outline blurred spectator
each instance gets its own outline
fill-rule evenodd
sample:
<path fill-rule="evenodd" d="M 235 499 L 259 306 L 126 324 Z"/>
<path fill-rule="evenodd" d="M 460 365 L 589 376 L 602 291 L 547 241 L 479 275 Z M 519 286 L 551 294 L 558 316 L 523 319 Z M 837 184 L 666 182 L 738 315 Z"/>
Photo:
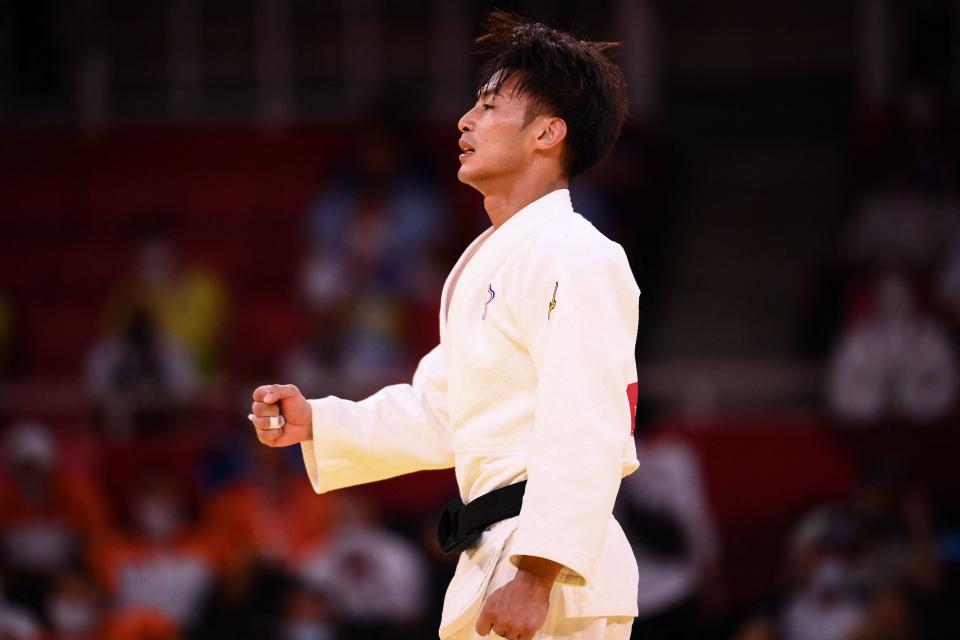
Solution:
<path fill-rule="evenodd" d="M 102 630 L 103 603 L 94 583 L 82 572 L 70 571 L 60 574 L 55 580 L 47 603 L 46 614 L 50 627 L 55 632 L 57 640 L 95 640 L 101 637 Z"/>
<path fill-rule="evenodd" d="M 831 409 L 840 417 L 851 422 L 868 422 L 890 417 L 903 417 L 915 421 L 931 421 L 942 417 L 954 407 L 957 390 L 957 363 L 953 346 L 947 334 L 936 318 L 920 310 L 915 303 L 908 282 L 896 273 L 882 276 L 877 280 L 872 308 L 849 327 L 840 338 L 831 359 L 828 387 L 828 398 Z"/>
<path fill-rule="evenodd" d="M 194 390 L 196 383 L 195 373 L 186 354 L 175 341 L 164 334 L 146 309 L 140 309 L 131 313 L 118 331 L 95 344 L 87 359 L 87 384 L 103 412 L 108 431 L 115 435 L 128 436 L 137 428 L 158 430 L 166 421 L 166 417 Z"/>
<path fill-rule="evenodd" d="M 281 619 L 279 633 L 275 636 L 281 640 L 334 640 L 339 637 L 336 631 L 329 607 L 322 593 L 305 585 L 300 585 L 292 590 L 287 597 L 286 606 Z"/>
<path fill-rule="evenodd" d="M 254 441 L 248 447 L 253 464 L 241 478 L 229 484 L 210 499 L 206 511 L 206 527 L 215 539 L 230 538 L 232 544 L 215 550 L 220 561 L 223 565 L 245 564 L 251 556 L 268 561 L 292 571 L 305 554 L 318 551 L 327 544 L 338 521 L 340 497 L 337 493 L 316 494 L 299 468 L 296 475 L 292 474 L 287 457 Z"/>
<path fill-rule="evenodd" d="M 139 482 L 131 501 L 130 514 L 133 526 L 128 534 L 119 534 L 104 542 L 95 555 L 101 582 L 111 597 L 113 609 L 119 612 L 133 612 L 145 609 L 160 613 L 181 628 L 193 624 L 203 600 L 214 579 L 214 564 L 210 548 L 212 543 L 189 521 L 187 503 L 172 479 L 161 471 L 146 473 Z"/>
<path fill-rule="evenodd" d="M 8 602 L 4 596 L 5 585 L 0 582 L 0 637 L 4 640 L 38 640 L 42 638 L 41 629 L 36 618 L 27 610 L 17 604 Z"/>
<path fill-rule="evenodd" d="M 638 439 L 637 453 L 640 465 L 637 471 L 623 480 L 621 505 L 624 527 L 630 534 L 639 568 L 638 616 L 632 632 L 639 638 L 655 640 L 697 638 L 702 603 L 717 596 L 718 582 L 716 578 L 719 553 L 717 535 L 709 512 L 696 456 L 685 443 L 677 441 L 650 442 Z"/>
<path fill-rule="evenodd" d="M 316 595 L 295 584 L 292 575 L 298 569 L 305 555 L 318 552 L 325 547 L 338 520 L 339 495 L 335 493 L 315 494 L 303 475 L 297 459 L 297 473 L 292 475 L 289 456 L 246 440 L 243 452 L 249 454 L 250 465 L 239 477 L 216 493 L 207 504 L 205 521 L 211 540 L 230 540 L 230 545 L 218 545 L 213 549 L 218 568 L 218 581 L 211 590 L 191 637 L 205 640 L 219 639 L 296 637 L 324 624 L 322 620 L 310 618 L 313 605 L 326 610 Z"/>
<path fill-rule="evenodd" d="M 943 258 L 932 277 L 932 288 L 939 308 L 954 330 L 960 328 L 960 228 L 952 231 L 943 254 Z M 951 219 L 957 220 L 957 226 L 960 227 L 960 203 L 954 206 L 955 211 Z"/>
<path fill-rule="evenodd" d="M 328 310 L 315 312 L 310 333 L 305 341 L 295 346 L 286 356 L 285 369 L 291 380 L 305 391 L 315 390 L 318 395 L 341 395 L 345 397 L 362 397 L 404 375 L 410 354 L 404 341 L 406 307 L 401 299 L 374 290 L 353 292 L 329 303 Z"/>
<path fill-rule="evenodd" d="M 350 500 L 338 524 L 338 530 L 330 543 L 307 558 L 302 568 L 302 577 L 307 584 L 327 595 L 333 612 L 342 623 L 345 637 L 358 640 L 409 636 L 426 611 L 427 579 L 425 563 L 414 545 L 382 528 L 375 522 L 373 513 L 359 499 Z"/>
<path fill-rule="evenodd" d="M 433 244 L 444 237 L 445 222 L 440 199 L 431 183 L 416 172 L 417 165 L 407 154 L 388 125 L 363 128 L 351 142 L 341 173 L 317 195 L 308 213 L 308 229 L 313 257 L 308 261 L 304 283 L 307 300 L 316 305 L 323 305 L 354 287 L 383 289 L 395 292 L 405 290 L 410 265 Z"/>
<path fill-rule="evenodd" d="M 403 324 L 405 312 L 405 303 L 395 297 L 370 290 L 358 298 L 351 319 L 351 327 L 345 338 L 347 351 L 345 357 L 343 374 L 347 380 L 364 395 L 395 380 L 402 375 L 408 356 L 403 340 Z"/>
<path fill-rule="evenodd" d="M 757 616 L 748 619 L 740 625 L 730 640 L 778 640 L 780 637 L 777 631 L 775 622 L 764 616 Z"/>
<path fill-rule="evenodd" d="M 802 520 L 790 543 L 789 585 L 780 616 L 780 626 L 784 640 L 844 640 L 864 619 L 865 607 L 861 599 L 863 585 L 856 562 L 857 538 L 857 522 L 845 509 L 824 507 L 813 512 Z"/>
<path fill-rule="evenodd" d="M 276 623 L 290 588 L 291 579 L 288 573 L 256 556 L 237 556 L 237 562 L 228 566 L 221 566 L 217 580 L 209 590 L 189 635 L 198 640 L 239 640 L 245 638 L 277 638 Z"/>
<path fill-rule="evenodd" d="M 819 508 L 803 519 L 793 538 L 791 554 L 791 574 L 794 587 L 782 616 L 785 638 L 841 638 L 845 640 L 931 638 L 952 637 L 943 630 L 954 627 L 949 622 L 954 607 L 942 598 L 943 572 L 937 555 L 932 518 L 923 495 L 907 488 L 898 463 L 889 459 L 878 459 L 867 465 L 857 489 L 846 503 Z"/>
<path fill-rule="evenodd" d="M 110 327 L 130 326 L 132 317 L 146 313 L 149 322 L 164 339 L 180 344 L 190 359 L 190 368 L 207 378 L 215 374 L 219 365 L 220 350 L 227 307 L 226 287 L 212 271 L 198 266 L 183 266 L 178 261 L 172 240 L 164 233 L 153 233 L 140 245 L 138 270 L 116 288 L 108 301 L 107 314 Z"/>
<path fill-rule="evenodd" d="M 929 268 L 943 247 L 943 241 L 951 229 L 951 217 L 938 200 L 930 195 L 916 190 L 902 180 L 892 188 L 867 195 L 863 200 L 850 223 L 847 240 L 852 259 L 861 265 L 874 270 L 893 269 L 904 269 L 915 272 L 921 272 Z"/>
<path fill-rule="evenodd" d="M 38 615 L 42 615 L 47 594 L 54 576 L 81 564 L 89 547 L 100 541 L 106 533 L 107 520 L 100 496 L 85 478 L 66 474 L 59 469 L 55 442 L 43 425 L 35 422 L 25 422 L 13 426 L 6 435 L 5 450 L 9 479 L 0 484 L 0 555 L 9 592 L 22 604 Z"/>
<path fill-rule="evenodd" d="M 845 640 L 914 640 L 919 637 L 914 627 L 909 606 L 903 594 L 897 589 L 891 587 L 882 589 L 873 594 L 868 606 L 867 615 L 863 621 Z"/>
<path fill-rule="evenodd" d="M 781 620 L 784 640 L 844 640 L 864 620 L 865 608 L 857 596 L 851 568 L 839 558 L 826 556 L 818 560 L 805 578 L 787 598 Z"/>
<path fill-rule="evenodd" d="M 135 610 L 126 610 L 113 613 L 109 616 L 102 636 L 103 640 L 180 640 L 182 635 L 176 624 L 164 615 L 148 609 L 137 609 Z"/>
<path fill-rule="evenodd" d="M 935 589 L 940 582 L 940 570 L 936 556 L 934 527 L 926 497 L 918 490 L 907 487 L 901 466 L 892 458 L 880 458 L 870 462 L 866 467 L 856 491 L 851 500 L 849 509 L 859 526 L 861 535 L 860 564 L 864 582 L 873 589 L 879 589 L 906 582 L 924 590 Z"/>
<path fill-rule="evenodd" d="M 388 124 L 363 129 L 351 144 L 340 173 L 315 198 L 308 213 L 309 255 L 304 268 L 301 287 L 308 305 L 329 320 L 336 316 L 340 320 L 327 326 L 335 335 L 316 336 L 290 356 L 291 373 L 298 373 L 305 382 L 320 382 L 338 364 L 351 394 L 361 394 L 379 387 L 421 353 L 409 353 L 404 342 L 408 309 L 414 306 L 422 290 L 424 260 L 444 241 L 446 225 L 444 206 L 434 184 L 426 179 Z"/>
<path fill-rule="evenodd" d="M 286 355 L 283 367 L 284 375 L 304 393 L 306 397 L 321 397 L 327 395 L 336 395 L 349 398 L 343 378 L 343 364 L 346 350 L 342 339 L 348 331 L 350 310 L 347 298 L 343 297 L 331 302 L 327 307 L 317 309 L 311 314 L 309 331 L 305 340 L 292 348 Z"/>

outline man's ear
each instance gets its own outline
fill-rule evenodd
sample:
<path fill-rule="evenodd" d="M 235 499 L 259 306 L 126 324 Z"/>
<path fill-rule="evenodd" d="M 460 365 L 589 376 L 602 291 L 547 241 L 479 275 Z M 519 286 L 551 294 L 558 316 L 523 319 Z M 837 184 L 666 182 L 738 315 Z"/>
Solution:
<path fill-rule="evenodd" d="M 543 117 L 543 121 L 540 125 L 536 143 L 537 147 L 545 150 L 554 148 L 560 145 L 565 140 L 567 133 L 567 126 L 565 121 L 561 117 L 552 116 L 550 117 Z"/>

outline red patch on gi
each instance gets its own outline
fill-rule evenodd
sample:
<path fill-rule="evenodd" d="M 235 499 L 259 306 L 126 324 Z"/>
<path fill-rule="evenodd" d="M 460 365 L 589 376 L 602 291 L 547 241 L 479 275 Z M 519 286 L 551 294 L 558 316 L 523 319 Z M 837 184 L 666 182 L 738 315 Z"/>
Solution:
<path fill-rule="evenodd" d="M 635 432 L 637 407 L 638 401 L 638 381 L 627 385 L 626 392 L 631 413 L 630 433 L 632 437 Z"/>

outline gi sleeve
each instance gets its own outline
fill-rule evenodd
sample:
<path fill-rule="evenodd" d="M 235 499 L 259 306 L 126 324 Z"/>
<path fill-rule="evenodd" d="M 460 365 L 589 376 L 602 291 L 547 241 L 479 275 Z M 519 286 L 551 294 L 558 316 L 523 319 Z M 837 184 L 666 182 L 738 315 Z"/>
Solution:
<path fill-rule="evenodd" d="M 391 385 L 358 403 L 333 396 L 309 401 L 312 409 L 312 439 L 301 444 L 307 472 L 314 490 L 319 493 L 423 470 L 448 468 L 454 465 L 447 406 L 447 379 L 442 348 L 438 345 L 420 361 L 411 384 Z"/>
<path fill-rule="evenodd" d="M 570 241 L 530 256 L 524 277 L 520 319 L 522 335 L 533 358 L 538 380 L 527 472 L 528 480 L 510 559 L 515 565 L 521 555 L 542 557 L 564 565 L 559 580 L 584 584 L 603 547 L 620 483 L 624 448 L 632 434 L 633 413 L 627 387 L 637 380 L 635 357 L 639 292 L 622 249 L 613 242 L 589 244 Z"/>

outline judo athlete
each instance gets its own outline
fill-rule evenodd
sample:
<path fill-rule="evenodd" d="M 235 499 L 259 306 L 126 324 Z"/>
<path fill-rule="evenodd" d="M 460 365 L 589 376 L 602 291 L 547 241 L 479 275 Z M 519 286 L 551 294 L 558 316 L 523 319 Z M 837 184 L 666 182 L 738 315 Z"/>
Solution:
<path fill-rule="evenodd" d="M 421 360 L 410 384 L 392 385 L 357 403 L 332 396 L 308 401 L 293 385 L 265 385 L 254 390 L 251 419 L 261 442 L 274 447 L 300 443 L 309 479 L 318 493 L 422 470 L 454 467 L 462 503 L 451 504 L 441 518 L 440 535 L 444 550 L 459 554 L 459 563 L 446 593 L 439 637 L 454 640 L 499 636 L 513 640 L 558 638 L 582 640 L 628 638 L 637 607 L 637 565 L 625 535 L 611 514 L 621 478 L 638 467 L 633 437 L 637 375 L 634 355 L 640 294 L 623 250 L 571 209 L 568 181 L 603 157 L 615 143 L 627 112 L 623 76 L 603 53 L 608 44 L 584 42 L 544 26 L 495 11 L 478 43 L 487 54 L 474 106 L 460 119 L 460 180 L 481 192 L 492 225 L 465 250 L 443 287 L 440 312 L 440 344 Z"/>

